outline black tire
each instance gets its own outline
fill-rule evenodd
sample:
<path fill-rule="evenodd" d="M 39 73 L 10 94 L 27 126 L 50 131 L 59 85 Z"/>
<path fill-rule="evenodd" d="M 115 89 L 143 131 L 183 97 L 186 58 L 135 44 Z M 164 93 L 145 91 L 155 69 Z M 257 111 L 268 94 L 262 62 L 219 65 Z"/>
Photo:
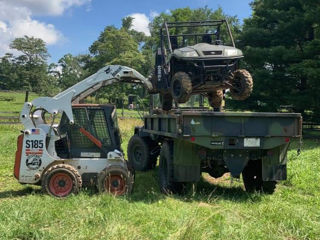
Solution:
<path fill-rule="evenodd" d="M 66 164 L 58 164 L 51 167 L 43 174 L 42 181 L 42 191 L 52 196 L 59 198 L 63 198 L 67 197 L 72 194 L 77 194 L 82 186 L 82 181 L 81 177 L 79 173 L 75 168 L 70 165 Z"/>
<path fill-rule="evenodd" d="M 243 180 L 246 191 L 251 193 L 256 191 L 261 192 L 268 193 L 266 194 L 271 194 L 275 191 L 276 185 L 276 181 L 263 181 L 262 178 L 262 164 L 261 160 L 256 160 L 254 161 L 250 160 L 244 169 L 242 173 Z"/>
<path fill-rule="evenodd" d="M 155 143 L 149 138 L 143 138 L 137 135 L 133 135 L 130 139 L 128 145 L 127 151 L 128 155 L 128 160 L 130 164 L 135 170 L 140 171 L 146 171 L 155 167 L 157 158 L 158 155 L 154 154 L 155 155 L 151 155 L 150 151 Z"/>
<path fill-rule="evenodd" d="M 214 90 L 216 91 L 209 92 L 208 95 L 208 101 L 210 106 L 215 109 L 220 109 L 222 108 L 223 94 L 223 90 Z"/>
<path fill-rule="evenodd" d="M 162 110 L 167 111 L 171 110 L 172 108 L 173 103 L 172 105 L 172 103 L 173 99 L 170 93 L 166 93 L 164 94 L 160 94 L 160 101 L 162 106 Z"/>
<path fill-rule="evenodd" d="M 179 103 L 184 103 L 188 101 L 190 97 L 192 90 L 192 84 L 190 76 L 187 73 L 183 72 L 176 72 L 172 78 L 171 83 L 171 94 L 174 100 Z"/>
<path fill-rule="evenodd" d="M 161 149 L 160 154 L 160 160 L 158 174 L 159 180 L 159 184 L 161 192 L 168 195 L 171 194 L 182 193 L 183 187 L 184 184 L 179 182 L 174 182 L 173 179 L 173 153 L 172 144 L 168 142 L 164 142 Z"/>
<path fill-rule="evenodd" d="M 99 173 L 98 179 L 98 183 L 97 187 L 100 193 L 107 193 L 112 195 L 119 196 L 130 194 L 132 191 L 134 180 L 134 174 L 126 168 L 119 166 L 113 166 L 111 165 Z"/>
<path fill-rule="evenodd" d="M 240 70 L 237 70 L 232 74 L 230 78 L 232 86 L 233 86 L 230 90 L 231 95 L 232 99 L 237 100 L 244 100 L 248 98 L 252 92 L 253 88 L 253 80 L 251 75 L 247 70 L 243 69 L 238 69 Z"/>

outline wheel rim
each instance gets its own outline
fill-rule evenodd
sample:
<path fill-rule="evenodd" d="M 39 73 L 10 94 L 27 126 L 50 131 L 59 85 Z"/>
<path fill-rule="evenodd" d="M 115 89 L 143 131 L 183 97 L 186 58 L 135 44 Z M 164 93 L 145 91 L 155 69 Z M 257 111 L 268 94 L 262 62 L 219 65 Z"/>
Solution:
<path fill-rule="evenodd" d="M 139 146 L 135 146 L 133 151 L 134 161 L 135 163 L 140 164 L 142 163 L 142 157 L 143 153 L 142 152 L 142 148 Z"/>
<path fill-rule="evenodd" d="M 72 192 L 73 186 L 73 182 L 71 176 L 67 173 L 60 172 L 55 174 L 50 178 L 49 185 L 49 189 L 52 194 L 58 197 L 64 197 L 68 195 Z"/>
<path fill-rule="evenodd" d="M 125 193 L 126 189 L 126 181 L 122 174 L 114 173 L 116 174 L 111 173 L 106 177 L 105 184 L 105 190 L 114 195 L 122 195 Z"/>

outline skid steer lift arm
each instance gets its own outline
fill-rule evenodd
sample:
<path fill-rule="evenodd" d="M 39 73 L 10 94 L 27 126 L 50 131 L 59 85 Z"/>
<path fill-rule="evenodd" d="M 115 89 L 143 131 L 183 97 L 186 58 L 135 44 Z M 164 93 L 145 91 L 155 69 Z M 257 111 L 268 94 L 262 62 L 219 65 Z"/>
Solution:
<path fill-rule="evenodd" d="M 143 84 L 148 91 L 152 91 L 152 85 L 150 81 L 134 69 L 125 66 L 115 65 L 110 65 L 100 69 L 99 71 L 71 87 L 53 97 L 40 97 L 30 102 L 25 103 L 20 115 L 20 120 L 26 129 L 38 127 L 41 124 L 45 124 L 45 120 L 43 118 L 43 113 L 47 112 L 54 115 L 65 112 L 71 124 L 75 123 L 74 122 L 72 111 L 72 103 L 79 103 L 79 101 L 101 88 L 101 87 L 120 82 L 127 83 L 132 83 Z"/>

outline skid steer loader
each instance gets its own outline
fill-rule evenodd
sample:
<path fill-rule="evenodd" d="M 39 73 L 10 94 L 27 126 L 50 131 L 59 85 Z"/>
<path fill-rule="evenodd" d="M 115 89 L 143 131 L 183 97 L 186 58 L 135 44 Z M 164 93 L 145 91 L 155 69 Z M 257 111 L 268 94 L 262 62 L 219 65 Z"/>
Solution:
<path fill-rule="evenodd" d="M 82 186 L 97 186 L 100 192 L 106 192 L 115 195 L 123 195 L 129 193 L 132 189 L 134 178 L 134 174 L 124 157 L 121 147 L 120 134 L 117 122 L 115 106 L 111 105 L 79 104 L 78 102 L 103 86 L 119 82 L 144 84 L 147 89 L 151 90 L 152 84 L 139 73 L 131 68 L 112 64 L 101 69 L 96 73 L 53 97 L 40 97 L 30 102 L 25 103 L 20 115 L 20 120 L 25 127 L 18 139 L 14 170 L 14 176 L 20 183 L 41 185 L 44 192 L 55 197 L 65 197 L 77 193 Z M 60 122 L 56 121 L 60 115 Z"/>

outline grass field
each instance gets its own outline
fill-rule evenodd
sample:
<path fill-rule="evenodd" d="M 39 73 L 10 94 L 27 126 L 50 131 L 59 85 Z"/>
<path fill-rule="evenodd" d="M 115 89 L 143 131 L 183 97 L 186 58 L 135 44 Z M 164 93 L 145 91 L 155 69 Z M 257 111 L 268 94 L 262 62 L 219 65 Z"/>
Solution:
<path fill-rule="evenodd" d="M 288 180 L 278 185 L 276 192 L 272 195 L 248 194 L 243 191 L 242 183 L 227 176 L 217 181 L 205 175 L 193 191 L 184 196 L 165 196 L 160 193 L 157 184 L 157 169 L 146 173 L 137 173 L 134 191 L 131 196 L 115 198 L 111 196 L 98 194 L 94 189 L 84 189 L 80 194 L 64 200 L 55 199 L 41 193 L 40 188 L 36 186 L 19 185 L 12 175 L 17 136 L 22 125 L 0 125 L 0 239 L 289 239 L 320 239 L 320 163 L 320 150 L 319 141 L 306 140 L 302 154 L 297 157 L 295 146 L 289 151 Z M 126 149 L 128 140 L 132 133 L 133 127 L 140 124 L 139 120 L 120 120 L 120 126 L 122 130 L 123 148 Z"/>
<path fill-rule="evenodd" d="M 22 129 L 22 125 L 0 125 L 0 240 L 5 239 L 181 239 L 284 239 L 288 240 L 303 239 L 320 239 L 320 141 L 308 139 L 304 143 L 302 154 L 297 157 L 296 150 L 297 144 L 292 144 L 289 154 L 288 171 L 288 180 L 280 183 L 274 195 L 248 194 L 244 192 L 242 183 L 226 175 L 220 179 L 215 179 L 203 174 L 203 179 L 195 186 L 194 190 L 183 196 L 165 196 L 160 193 L 157 183 L 157 169 L 144 173 L 137 173 L 134 190 L 132 196 L 115 198 L 111 196 L 98 194 L 94 189 L 83 189 L 79 195 L 63 200 L 55 199 L 41 193 L 40 187 L 19 184 L 13 177 L 14 156 L 16 148 L 16 139 Z M 0 92 L 0 100 L 8 97 L 15 96 L 9 101 L 0 101 L 0 111 L 20 111 L 24 101 L 24 93 L 6 93 Z M 119 120 L 123 141 L 122 148 L 126 150 L 128 141 L 132 134 L 134 126 L 141 125 L 141 121 L 137 119 Z M 36 94 L 30 94 L 30 100 L 34 98 Z M 124 115 L 129 115 L 127 109 Z M 118 116 L 122 113 L 119 109 Z"/>

